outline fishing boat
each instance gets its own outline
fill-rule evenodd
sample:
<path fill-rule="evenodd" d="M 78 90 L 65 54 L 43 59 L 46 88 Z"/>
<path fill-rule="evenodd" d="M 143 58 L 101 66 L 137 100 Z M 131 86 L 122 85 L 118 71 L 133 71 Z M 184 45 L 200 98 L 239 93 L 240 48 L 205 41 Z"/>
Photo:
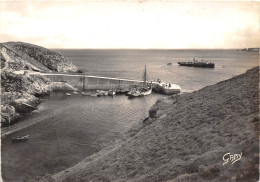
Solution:
<path fill-rule="evenodd" d="M 125 89 L 119 89 L 121 88 L 117 89 L 116 88 L 116 92 L 115 90 L 116 94 L 125 94 L 129 92 L 129 88 Z"/>
<path fill-rule="evenodd" d="M 112 96 L 116 94 L 116 91 L 112 90 L 109 90 L 108 93 L 108 95 L 112 95 Z"/>
<path fill-rule="evenodd" d="M 89 92 L 82 92 L 82 95 L 87 96 L 91 95 L 90 94 Z"/>
<path fill-rule="evenodd" d="M 13 143 L 19 142 L 23 142 L 28 140 L 29 139 L 29 135 L 25 135 L 27 136 L 17 137 L 13 137 L 12 140 Z"/>
<path fill-rule="evenodd" d="M 89 93 L 89 96 L 96 97 L 98 96 L 98 93 L 91 93 L 93 92 Z"/>
<path fill-rule="evenodd" d="M 191 62 L 179 62 L 177 63 L 181 66 L 188 66 L 195 67 L 210 68 L 214 68 L 215 66 L 215 64 L 211 62 L 205 61 L 202 59 L 200 61 L 195 59 L 196 58 L 193 58 L 193 62 L 189 61 Z"/>
<path fill-rule="evenodd" d="M 131 88 L 131 90 L 126 94 L 130 97 L 135 97 L 144 96 L 148 95 L 152 93 L 152 81 L 149 85 L 147 79 L 147 74 L 146 65 L 144 70 L 143 77 L 143 82 L 142 86 L 137 86 L 133 88 Z"/>
<path fill-rule="evenodd" d="M 107 91 L 101 90 L 97 90 L 98 97 L 99 96 L 106 96 L 110 93 Z"/>

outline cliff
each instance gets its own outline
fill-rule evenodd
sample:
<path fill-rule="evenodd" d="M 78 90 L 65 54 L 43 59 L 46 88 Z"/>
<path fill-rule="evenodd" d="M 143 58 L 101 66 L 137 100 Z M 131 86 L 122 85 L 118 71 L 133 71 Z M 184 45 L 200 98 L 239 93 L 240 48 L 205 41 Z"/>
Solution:
<path fill-rule="evenodd" d="M 169 97 L 158 101 L 150 110 L 150 116 L 143 121 L 143 124 L 135 126 L 122 139 L 114 145 L 106 148 L 98 153 L 87 158 L 75 166 L 60 172 L 51 177 L 56 181 L 149 181 L 216 181 L 258 181 L 258 147 L 259 97 L 258 93 L 259 75 L 259 67 L 246 71 L 246 73 L 233 78 L 199 90 L 191 93 L 181 94 Z M 233 165 L 230 161 L 224 165 L 223 155 L 227 153 L 234 154 L 242 154 L 242 158 Z M 45 179 L 52 180 L 48 175 Z"/>
<path fill-rule="evenodd" d="M 54 71 L 71 72 L 75 72 L 79 69 L 60 54 L 38 46 L 30 44 L 19 42 L 9 42 L 7 43 L 0 44 L 1 52 L 0 51 L 1 63 L 1 126 L 7 126 L 16 121 L 23 113 L 32 111 L 32 110 L 36 109 L 40 102 L 39 96 L 44 94 L 48 94 L 54 87 L 54 85 L 50 83 L 50 80 L 40 75 L 32 75 L 26 74 L 26 71 L 38 71 L 49 72 Z M 24 74 L 18 72 L 20 71 L 24 72 Z"/>
<path fill-rule="evenodd" d="M 10 49 L 14 50 L 19 56 L 28 60 L 35 60 L 43 65 L 50 70 L 56 71 L 59 72 L 77 72 L 78 68 L 69 61 L 63 56 L 59 53 L 50 50 L 39 46 L 21 42 L 8 42 L 3 45 Z"/>

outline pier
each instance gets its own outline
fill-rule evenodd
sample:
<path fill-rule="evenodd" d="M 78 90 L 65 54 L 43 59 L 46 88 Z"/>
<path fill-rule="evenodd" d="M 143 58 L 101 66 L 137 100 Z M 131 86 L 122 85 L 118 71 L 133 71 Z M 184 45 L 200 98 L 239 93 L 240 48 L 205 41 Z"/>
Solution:
<path fill-rule="evenodd" d="M 143 81 L 139 80 L 126 79 L 118 78 L 96 76 L 94 76 L 81 73 L 63 73 L 51 72 L 47 73 L 41 72 L 29 72 L 25 74 L 36 75 L 41 75 L 45 77 L 50 79 L 53 82 L 62 82 L 66 83 L 79 90 L 94 90 L 98 89 L 107 90 L 122 88 L 120 89 L 128 88 L 133 85 L 139 85 L 143 83 Z"/>

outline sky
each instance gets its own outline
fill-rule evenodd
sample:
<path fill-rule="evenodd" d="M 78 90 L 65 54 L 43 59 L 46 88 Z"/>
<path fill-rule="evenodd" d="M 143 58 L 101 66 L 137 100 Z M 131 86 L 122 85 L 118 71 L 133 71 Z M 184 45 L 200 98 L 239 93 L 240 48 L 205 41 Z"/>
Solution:
<path fill-rule="evenodd" d="M 92 1 L 41 1 L 36 2 L 30 1 L 0 1 L 0 42 L 15 41 L 20 41 L 35 44 L 49 48 L 107 48 L 111 49 L 118 48 L 155 49 L 176 49 L 205 48 L 209 49 L 220 48 L 233 48 L 260 47 L 260 28 L 259 24 L 260 18 L 260 6 L 258 2 L 248 2 L 190 1 L 149 1 L 145 0 L 139 1 L 108 1 L 104 2 Z"/>

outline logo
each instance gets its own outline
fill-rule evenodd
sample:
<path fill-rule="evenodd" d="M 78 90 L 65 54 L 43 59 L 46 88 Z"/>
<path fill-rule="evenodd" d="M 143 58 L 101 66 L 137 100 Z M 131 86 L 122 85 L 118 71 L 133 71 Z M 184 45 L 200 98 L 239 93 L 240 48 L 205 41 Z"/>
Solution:
<path fill-rule="evenodd" d="M 224 165 L 228 163 L 229 162 L 231 162 L 233 164 L 241 159 L 242 155 L 242 151 L 241 154 L 234 154 L 228 153 L 224 154 L 223 159 L 224 163 L 221 165 Z"/>

